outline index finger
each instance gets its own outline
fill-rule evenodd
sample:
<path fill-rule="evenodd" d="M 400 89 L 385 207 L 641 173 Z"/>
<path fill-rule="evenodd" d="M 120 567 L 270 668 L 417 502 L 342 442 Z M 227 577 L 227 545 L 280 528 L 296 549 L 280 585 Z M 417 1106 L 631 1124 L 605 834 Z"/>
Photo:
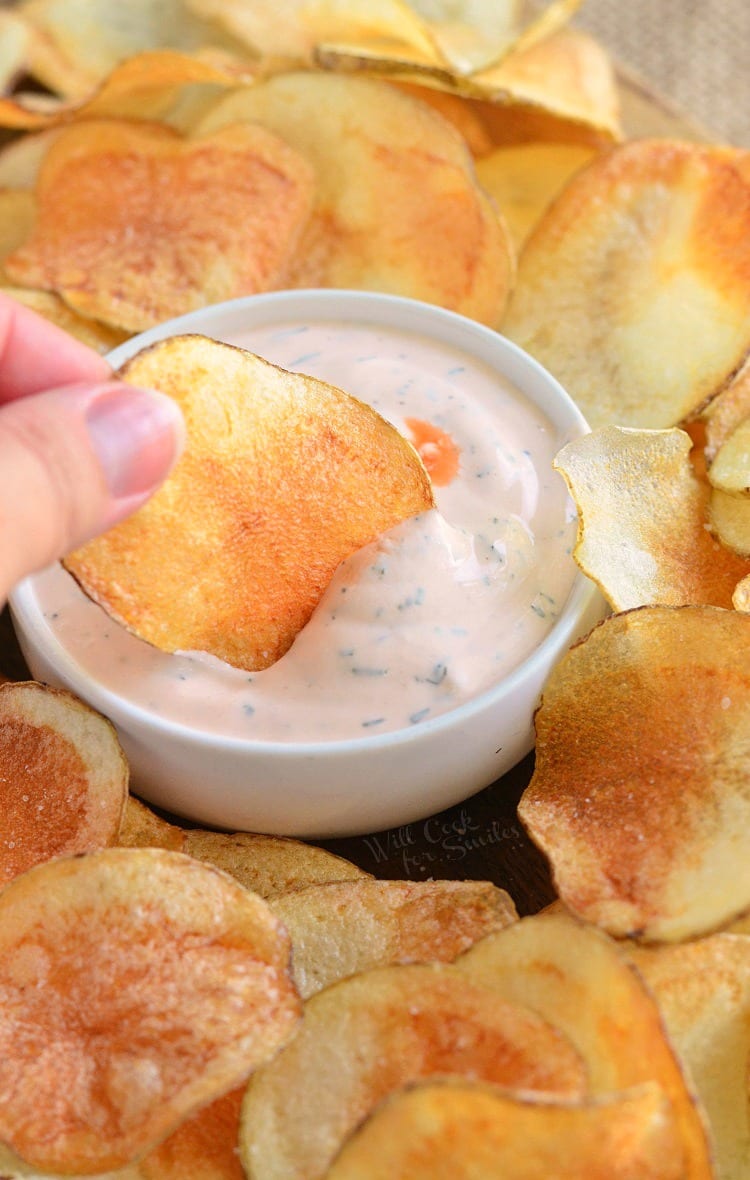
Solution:
<path fill-rule="evenodd" d="M 82 382 L 99 382 L 111 377 L 111 370 L 104 358 L 56 326 L 6 295 L 0 293 L 0 404 L 46 390 Z"/>

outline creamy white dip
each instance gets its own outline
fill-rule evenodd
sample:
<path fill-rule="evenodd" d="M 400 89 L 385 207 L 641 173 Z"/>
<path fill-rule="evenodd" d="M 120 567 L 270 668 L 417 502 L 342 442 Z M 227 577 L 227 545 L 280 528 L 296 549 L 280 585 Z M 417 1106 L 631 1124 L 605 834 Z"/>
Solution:
<path fill-rule="evenodd" d="M 166 655 L 128 633 L 90 601 L 61 567 L 52 568 L 33 580 L 38 603 L 58 638 L 86 676 L 148 710 L 189 727 L 247 739 L 314 742 L 359 737 L 415 726 L 477 695 L 508 674 L 540 644 L 562 610 L 574 581 L 575 510 L 551 461 L 565 441 L 540 411 L 491 369 L 450 346 L 392 329 L 329 322 L 258 327 L 226 338 L 286 368 L 321 378 L 370 403 L 409 438 L 405 418 L 419 419 L 445 431 L 459 448 L 458 474 L 447 486 L 436 486 L 437 509 L 405 522 L 342 563 L 314 615 L 286 655 L 271 668 L 250 675 L 200 653 Z"/>

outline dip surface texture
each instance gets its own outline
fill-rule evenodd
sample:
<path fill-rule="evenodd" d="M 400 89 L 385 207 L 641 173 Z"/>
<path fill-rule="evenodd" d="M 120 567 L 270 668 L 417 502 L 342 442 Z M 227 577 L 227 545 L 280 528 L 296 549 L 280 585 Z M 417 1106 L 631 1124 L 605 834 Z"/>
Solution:
<path fill-rule="evenodd" d="M 288 742 L 318 742 L 360 738 L 416 726 L 478 695 L 512 671 L 541 643 L 564 607 L 577 571 L 571 555 L 576 533 L 575 512 L 562 479 L 552 468 L 553 457 L 566 441 L 542 413 L 493 370 L 450 346 L 405 332 L 362 324 L 282 322 L 223 337 L 279 365 L 323 379 L 366 401 L 421 447 L 429 470 L 431 451 L 447 438 L 452 461 L 436 456 L 436 509 L 403 523 L 342 563 L 313 617 L 284 657 L 268 669 L 250 675 L 197 652 L 169 656 L 123 630 L 83 593 L 62 567 L 53 567 L 34 579 L 34 592 L 54 635 L 86 676 L 142 708 L 180 725 L 233 738 Z"/>

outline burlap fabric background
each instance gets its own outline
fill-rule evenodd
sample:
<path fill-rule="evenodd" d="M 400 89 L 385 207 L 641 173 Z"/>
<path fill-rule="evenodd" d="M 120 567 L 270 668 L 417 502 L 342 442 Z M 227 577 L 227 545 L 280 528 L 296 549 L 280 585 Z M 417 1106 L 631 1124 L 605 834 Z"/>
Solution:
<path fill-rule="evenodd" d="M 624 66 L 635 71 L 645 83 L 695 119 L 715 138 L 750 148 L 750 0 L 585 0 L 576 22 L 597 36 Z"/>

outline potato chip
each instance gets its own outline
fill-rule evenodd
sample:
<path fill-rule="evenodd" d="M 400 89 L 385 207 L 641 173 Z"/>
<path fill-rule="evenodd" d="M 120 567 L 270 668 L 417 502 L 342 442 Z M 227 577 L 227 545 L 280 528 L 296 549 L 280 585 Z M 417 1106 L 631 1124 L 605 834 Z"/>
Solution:
<path fill-rule="evenodd" d="M 680 1180 L 684 1175 L 681 1148 L 666 1101 L 658 1086 L 648 1085 L 615 1096 L 578 1103 L 554 1103 L 506 1093 L 498 1087 L 449 1080 L 414 1085 L 389 1097 L 352 1135 L 326 1175 L 328 1180 L 519 1180 L 592 1180 L 606 1176 L 608 1180 Z"/>
<path fill-rule="evenodd" d="M 162 1143 L 140 1161 L 139 1180 L 194 1180 L 245 1180 L 245 1174 L 239 1160 L 237 1149 L 241 1106 L 245 1091 L 244 1085 L 214 1101 L 188 1119 Z"/>
<path fill-rule="evenodd" d="M 42 1172 L 26 1164 L 12 1151 L 0 1143 L 0 1177 L 4 1180 L 83 1180 L 82 1177 L 69 1174 Z M 128 1166 L 104 1173 L 87 1174 L 86 1180 L 145 1180 L 137 1164 Z"/>
<path fill-rule="evenodd" d="M 462 97 L 445 91 L 413 83 L 396 81 L 391 83 L 394 87 L 413 98 L 430 106 L 452 124 L 462 137 L 474 157 L 483 157 L 492 151 L 493 144 L 487 128 L 478 111 L 478 104 Z M 2 174 L 0 170 L 0 184 L 2 181 Z"/>
<path fill-rule="evenodd" d="M 708 478 L 713 487 L 723 492 L 744 497 L 750 495 L 750 417 L 745 417 L 734 429 L 718 449 L 709 469 Z"/>
<path fill-rule="evenodd" d="M 14 137 L 0 148 L 0 188 L 9 189 L 34 190 L 40 166 L 48 149 L 59 133 L 59 129 L 51 127 L 45 130 L 18 135 Z"/>
<path fill-rule="evenodd" d="M 750 880 L 744 868 L 749 851 L 750 804 L 743 785 L 750 770 L 750 683 L 745 648 L 750 639 L 750 616 L 704 605 L 674 608 L 647 607 L 610 617 L 565 656 L 548 679 L 536 718 L 536 770 L 519 806 L 519 815 L 532 838 L 549 857 L 558 894 L 571 910 L 617 935 L 632 935 L 655 941 L 677 941 L 716 929 L 750 906 Z"/>
<path fill-rule="evenodd" d="M 618 86 L 612 61 L 606 49 L 588 34 L 578 29 L 565 28 L 529 47 L 519 47 L 497 66 L 472 78 L 473 85 L 489 100 L 480 104 L 480 112 L 495 142 L 504 143 L 533 140 L 542 142 L 561 141 L 596 148 L 619 141 L 622 137 Z"/>
<path fill-rule="evenodd" d="M 575 144 L 531 143 L 496 148 L 477 162 L 477 174 L 479 181 L 495 202 L 507 225 L 517 251 L 521 249 L 525 240 L 555 196 L 578 170 L 593 159 L 595 154 L 591 148 Z"/>
<path fill-rule="evenodd" d="M 24 243 L 33 228 L 36 210 L 36 206 L 33 193 L 21 190 L 0 189 L 0 282 L 4 279 L 3 267 L 6 257 Z"/>
<path fill-rule="evenodd" d="M 750 1095 L 748 1089 L 748 1061 L 750 1057 L 750 940 L 746 935 L 722 933 L 675 947 L 633 948 L 630 955 L 657 1000 L 671 1040 L 690 1072 L 709 1119 L 719 1177 L 743 1177 L 750 1157 Z"/>
<path fill-rule="evenodd" d="M 714 489 L 711 493 L 708 512 L 708 518 L 711 529 L 719 541 L 732 553 L 745 560 L 745 568 L 750 557 L 750 503 L 747 497 L 733 494 Z M 739 591 L 735 588 L 734 596 Z"/>
<path fill-rule="evenodd" d="M 522 1005 L 502 1002 L 493 991 L 472 983 L 450 965 L 393 966 L 359 974 L 323 990 L 306 1001 L 304 1019 L 295 1038 L 250 1081 L 242 1111 L 239 1153 L 248 1176 L 276 1180 L 321 1178 L 350 1131 L 389 1093 L 415 1079 L 452 1073 L 516 1088 L 577 1098 L 585 1090 L 585 1076 L 579 1056 L 558 1030 Z"/>
<path fill-rule="evenodd" d="M 145 804 L 130 794 L 125 805 L 117 841 L 118 846 L 142 848 L 147 847 L 156 847 L 185 852 L 185 833 L 181 828 L 162 819 Z"/>
<path fill-rule="evenodd" d="M 415 882 L 364 879 L 306 887 L 276 898 L 271 905 L 292 938 L 294 980 L 303 999 L 345 977 L 370 968 L 400 963 L 450 962 L 481 937 L 518 919 L 511 896 L 488 882 L 435 880 Z"/>
<path fill-rule="evenodd" d="M 198 829 L 185 831 L 185 852 L 232 875 L 244 886 L 265 898 L 271 898 L 289 891 L 329 882 L 369 878 L 369 874 L 349 861 L 322 848 L 294 839 L 250 833 L 229 834 Z"/>
<path fill-rule="evenodd" d="M 112 724 L 67 691 L 51 689 L 34 681 L 0 685 L 0 886 L 34 866 L 55 857 L 99 849 L 116 842 L 128 787 L 128 767 Z"/>
<path fill-rule="evenodd" d="M 384 291 L 435 303 L 495 326 L 504 310 L 513 276 L 514 260 L 507 232 L 490 201 L 477 182 L 470 153 L 453 128 L 433 110 L 379 80 L 310 73 L 287 74 L 225 96 L 196 128 L 203 135 L 241 120 L 262 124 L 306 157 L 316 170 L 317 207 L 297 254 L 297 264 L 286 276 L 287 287 L 323 286 Z"/>
<path fill-rule="evenodd" d="M 490 988 L 504 1001 L 523 1003 L 554 1024 L 581 1053 L 587 1070 L 589 1096 L 609 1095 L 646 1083 L 657 1083 L 668 1097 L 685 1155 L 684 1180 L 710 1180 L 713 1175 L 703 1116 L 666 1035 L 657 1005 L 619 946 L 602 932 L 558 911 L 523 919 L 480 941 L 456 962 L 452 969 L 464 974 L 469 982 Z"/>
<path fill-rule="evenodd" d="M 433 505 L 430 480 L 414 448 L 369 406 L 316 379 L 287 372 L 243 350 L 198 335 L 169 338 L 140 352 L 125 365 L 120 375 L 133 384 L 160 389 L 180 402 L 188 425 L 187 450 L 164 486 L 137 514 L 69 556 L 64 563 L 86 592 L 126 627 L 164 651 L 206 651 L 233 665 L 253 670 L 269 666 L 286 651 L 311 614 L 341 560 L 395 524 Z"/>
<path fill-rule="evenodd" d="M 224 875 L 179 853 L 158 849 L 118 849 L 50 862 L 30 870 L 4 889 L 0 906 L 0 1081 L 0 1138 L 30 1164 L 44 1171 L 94 1172 L 127 1164 L 162 1140 L 190 1113 L 238 1085 L 291 1035 L 299 1017 L 299 1002 L 289 977 L 289 944 L 285 933 L 264 902 Z"/>
<path fill-rule="evenodd" d="M 93 349 L 103 354 L 107 353 L 126 339 L 128 334 L 78 314 L 68 307 L 60 297 L 51 292 L 12 286 L 0 286 L 0 292 L 23 304 Z M 0 211 L 3 202 L 0 196 Z"/>
<path fill-rule="evenodd" d="M 615 424 L 646 428 L 674 426 L 697 411 L 726 384 L 744 360 L 750 346 L 750 190 L 722 150 L 688 143 L 640 140 L 606 152 L 570 181 L 537 225 L 519 258 L 518 279 L 502 330 L 548 368 L 574 398 L 592 426 Z"/>
<path fill-rule="evenodd" d="M 710 489 L 694 472 L 690 459 L 691 440 L 685 432 L 678 429 L 655 431 L 603 427 L 565 446 L 556 457 L 554 465 L 565 478 L 579 512 L 578 539 L 573 555 L 583 571 L 596 582 L 615 611 L 653 604 L 669 605 L 702 604 L 730 607 L 735 586 L 750 570 L 745 561 L 719 544 L 708 529 Z"/>
<path fill-rule="evenodd" d="M 726 441 L 737 426 L 750 415 L 750 362 L 746 362 L 731 383 L 712 400 L 701 415 L 700 423 L 705 427 L 704 449 L 709 465 L 713 460 L 720 446 Z"/>
<path fill-rule="evenodd" d="M 29 55 L 31 72 L 50 90 L 69 98 L 84 97 L 122 61 L 145 51 L 166 48 L 191 52 L 208 45 L 237 50 L 237 44 L 217 24 L 201 20 L 180 0 L 129 0 L 126 6 L 111 0 L 25 0 L 19 12 L 32 33 Z"/>
<path fill-rule="evenodd" d="M 17 284 L 55 291 L 76 311 L 133 333 L 203 305 L 268 288 L 278 282 L 288 266 L 313 205 L 313 178 L 305 160 L 276 137 L 261 127 L 236 126 L 186 142 L 163 126 L 119 121 L 93 121 L 72 126 L 59 135 L 44 158 L 37 185 L 37 218 L 30 238 L 5 261 L 6 271 Z M 115 187 L 119 198 L 110 200 Z"/>
<path fill-rule="evenodd" d="M 11 12 L 0 11 L 0 94 L 12 90 L 17 79 L 25 72 L 28 60 L 30 37 L 29 29 L 17 15 Z"/>

